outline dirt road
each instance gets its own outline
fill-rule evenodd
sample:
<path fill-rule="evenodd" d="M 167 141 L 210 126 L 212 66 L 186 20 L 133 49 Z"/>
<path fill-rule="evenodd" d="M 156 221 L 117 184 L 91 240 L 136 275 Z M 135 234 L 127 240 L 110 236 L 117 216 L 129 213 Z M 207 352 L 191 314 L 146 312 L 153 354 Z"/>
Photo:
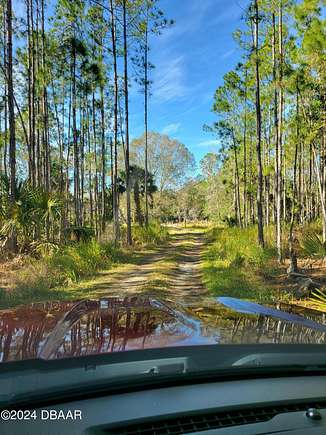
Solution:
<path fill-rule="evenodd" d="M 199 297 L 208 293 L 202 282 L 200 267 L 201 257 L 205 242 L 204 232 L 196 232 L 185 229 L 174 230 L 169 240 L 164 246 L 143 252 L 139 251 L 134 254 L 128 264 L 120 265 L 111 270 L 102 272 L 92 281 L 84 284 L 84 292 L 93 297 L 134 295 L 139 294 L 166 298 L 184 303 L 192 303 Z"/>

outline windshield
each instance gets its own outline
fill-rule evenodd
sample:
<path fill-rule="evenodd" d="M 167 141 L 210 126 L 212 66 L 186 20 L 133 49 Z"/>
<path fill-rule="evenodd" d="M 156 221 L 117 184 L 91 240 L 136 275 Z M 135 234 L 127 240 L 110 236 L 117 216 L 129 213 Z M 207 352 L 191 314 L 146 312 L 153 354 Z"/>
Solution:
<path fill-rule="evenodd" d="M 306 0 L 272 2 L 265 0 L 134 0 L 50 0 L 0 1 L 0 406 L 94 390 L 146 383 L 176 382 L 198 376 L 251 376 L 285 370 L 289 373 L 325 370 L 326 312 L 326 159 L 325 130 L 325 10 L 321 0 L 314 0 L 309 8 Z"/>

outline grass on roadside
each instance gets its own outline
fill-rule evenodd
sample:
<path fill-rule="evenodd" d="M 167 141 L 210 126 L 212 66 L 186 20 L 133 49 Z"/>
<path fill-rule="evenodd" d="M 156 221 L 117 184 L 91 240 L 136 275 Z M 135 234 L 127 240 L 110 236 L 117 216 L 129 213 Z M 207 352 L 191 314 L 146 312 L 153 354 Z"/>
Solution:
<path fill-rule="evenodd" d="M 138 224 L 134 225 L 132 233 L 133 237 L 134 243 L 138 245 L 156 245 L 164 242 L 168 239 L 169 233 L 166 227 L 162 226 L 158 221 L 152 221 L 146 226 L 141 226 Z"/>
<path fill-rule="evenodd" d="M 25 265 L 13 279 L 12 286 L 13 288 L 0 294 L 0 302 L 1 306 L 10 306 L 33 301 L 44 300 L 60 299 L 60 294 L 59 287 L 67 289 L 72 284 L 78 282 L 83 279 L 95 275 L 99 269 L 108 269 L 114 264 L 124 260 L 124 252 L 108 243 L 101 244 L 94 240 L 91 241 L 73 244 L 61 247 L 58 251 L 52 254 L 38 259 L 30 257 L 27 261 Z"/>
<path fill-rule="evenodd" d="M 203 268 L 203 278 L 206 285 L 211 292 L 216 296 L 226 296 L 250 299 L 258 301 L 267 301 L 273 299 L 273 288 L 269 283 L 269 279 L 275 276 L 275 250 L 272 246 L 271 242 L 272 238 L 271 230 L 267 229 L 266 236 L 266 248 L 261 248 L 257 242 L 257 232 L 256 228 L 252 227 L 244 229 L 236 228 L 217 228 L 215 227 L 208 232 L 209 246 L 204 255 Z"/>
<path fill-rule="evenodd" d="M 83 283 L 86 279 L 90 280 L 102 270 L 109 270 L 119 264 L 126 264 L 137 261 L 137 252 L 129 249 L 117 248 L 111 243 L 99 243 L 95 239 L 87 242 L 75 243 L 60 247 L 57 251 L 45 256 L 38 258 L 29 257 L 25 264 L 13 278 L 9 290 L 0 289 L 0 307 L 10 307 L 21 304 L 32 302 L 48 300 L 64 300 L 79 297 L 86 297 L 82 290 Z M 141 246 L 149 245 L 154 246 L 164 242 L 168 236 L 168 230 L 155 223 L 151 223 L 146 229 L 137 227 L 133 229 L 136 245 Z"/>

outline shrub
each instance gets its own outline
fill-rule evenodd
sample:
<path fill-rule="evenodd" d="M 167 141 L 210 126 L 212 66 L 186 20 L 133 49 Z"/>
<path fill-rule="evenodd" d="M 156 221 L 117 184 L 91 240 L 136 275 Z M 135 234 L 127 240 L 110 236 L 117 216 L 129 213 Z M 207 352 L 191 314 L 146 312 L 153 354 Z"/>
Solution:
<path fill-rule="evenodd" d="M 39 260 L 32 259 L 21 272 L 16 280 L 16 292 L 19 296 L 23 293 L 27 295 L 32 292 L 35 297 L 39 293 L 45 292 L 55 287 L 69 284 L 69 283 L 78 281 L 83 278 L 95 274 L 99 269 L 108 268 L 119 259 L 118 249 L 108 244 L 102 245 L 92 239 L 91 241 L 78 243 L 63 247 L 52 254 Z"/>
<path fill-rule="evenodd" d="M 128 253 L 113 245 L 113 243 L 100 243 L 94 239 L 78 242 L 73 242 L 68 245 L 60 247 L 56 245 L 48 243 L 39 243 L 34 245 L 34 251 L 39 258 L 30 258 L 24 267 L 17 276 L 14 283 L 15 288 L 10 293 L 9 299 L 21 303 L 31 299 L 35 300 L 40 299 L 49 299 L 56 294 L 54 288 L 68 285 L 72 283 L 93 275 L 99 270 L 109 268 L 112 264 L 125 260 Z M 154 221 L 146 227 L 134 226 L 133 231 L 134 241 L 139 244 L 155 244 L 160 243 L 167 239 L 168 235 L 167 229 Z M 8 299 L 6 295 L 1 299 Z"/>
<path fill-rule="evenodd" d="M 242 255 L 238 253 L 237 253 L 235 257 L 230 263 L 230 267 L 234 268 L 234 267 L 238 268 L 243 267 L 246 261 L 245 257 Z"/>
<path fill-rule="evenodd" d="M 94 274 L 99 269 L 108 266 L 111 260 L 107 256 L 101 245 L 97 241 L 93 240 L 89 242 L 83 242 L 68 246 L 64 248 L 48 259 L 50 269 L 58 269 L 63 276 L 70 280 L 75 281 L 80 279 L 80 278 Z"/>
<path fill-rule="evenodd" d="M 320 311 L 326 312 L 326 292 L 325 294 L 326 289 L 322 290 L 318 289 L 315 289 L 312 293 L 312 298 L 311 296 L 310 301 L 314 303 L 318 309 L 322 310 Z"/>
<path fill-rule="evenodd" d="M 62 278 L 56 271 L 50 269 L 46 261 L 38 261 L 34 259 L 21 271 L 15 282 L 16 285 L 14 290 L 9 295 L 13 298 L 23 299 L 36 298 L 43 293 L 54 287 L 60 283 Z"/>
<path fill-rule="evenodd" d="M 65 229 L 64 232 L 65 238 L 71 241 L 84 242 L 85 242 L 89 241 L 95 237 L 95 232 L 94 228 L 83 226 L 85 227 L 79 226 L 70 226 Z"/>
<path fill-rule="evenodd" d="M 235 227 L 237 224 L 237 219 L 233 216 L 225 216 L 222 220 L 227 226 L 231 228 L 231 227 Z"/>
<path fill-rule="evenodd" d="M 272 261 L 275 255 L 275 249 L 271 247 L 270 240 L 272 240 L 272 231 L 266 228 L 266 248 L 261 248 L 257 242 L 257 227 L 251 227 L 243 229 L 235 227 L 223 228 L 215 227 L 209 231 L 208 236 L 210 245 L 206 252 L 203 268 L 204 281 L 214 295 L 219 295 L 249 298 L 259 300 L 270 300 L 272 296 L 271 288 L 266 284 L 265 278 L 272 275 L 274 271 Z"/>
<path fill-rule="evenodd" d="M 148 226 L 144 226 L 136 225 L 133 228 L 133 238 L 136 243 L 141 245 L 146 244 L 158 244 L 164 242 L 168 237 L 168 230 L 157 221 L 151 221 Z"/>
<path fill-rule="evenodd" d="M 304 254 L 309 257 L 321 258 L 322 259 L 326 257 L 326 243 L 322 241 L 322 236 L 316 231 L 311 230 L 309 231 L 305 231 L 302 236 L 301 245 Z"/>
<path fill-rule="evenodd" d="M 59 245 L 55 243 L 51 242 L 43 241 L 35 241 L 37 242 L 32 242 L 30 245 L 31 251 L 35 256 L 36 257 L 47 257 L 52 255 L 59 250 Z"/>
<path fill-rule="evenodd" d="M 102 251 L 105 257 L 111 260 L 112 263 L 118 263 L 129 260 L 128 259 L 128 254 L 119 248 L 119 247 L 115 246 L 113 242 L 106 242 L 101 245 Z"/>
<path fill-rule="evenodd" d="M 224 260 L 230 265 L 234 265 L 236 267 L 247 266 L 251 265 L 252 266 L 262 267 L 275 254 L 275 250 L 269 245 L 265 248 L 260 247 L 257 242 L 257 229 L 254 227 L 243 229 L 236 227 L 230 228 L 216 228 L 211 232 L 210 237 L 211 241 L 213 242 L 208 251 L 208 258 Z"/>

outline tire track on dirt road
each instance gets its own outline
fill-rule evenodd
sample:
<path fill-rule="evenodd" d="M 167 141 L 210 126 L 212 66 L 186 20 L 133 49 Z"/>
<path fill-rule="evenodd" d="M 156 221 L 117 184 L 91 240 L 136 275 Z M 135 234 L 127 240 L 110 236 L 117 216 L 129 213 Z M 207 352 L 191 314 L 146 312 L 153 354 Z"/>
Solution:
<path fill-rule="evenodd" d="M 171 234 L 167 243 L 150 251 L 135 253 L 132 263 L 120 266 L 110 271 L 102 271 L 87 291 L 97 297 L 111 296 L 120 297 L 136 295 L 159 297 L 186 304 L 191 304 L 208 293 L 202 281 L 201 266 L 202 254 L 206 244 L 205 232 L 195 232 L 190 229 L 176 230 Z"/>

